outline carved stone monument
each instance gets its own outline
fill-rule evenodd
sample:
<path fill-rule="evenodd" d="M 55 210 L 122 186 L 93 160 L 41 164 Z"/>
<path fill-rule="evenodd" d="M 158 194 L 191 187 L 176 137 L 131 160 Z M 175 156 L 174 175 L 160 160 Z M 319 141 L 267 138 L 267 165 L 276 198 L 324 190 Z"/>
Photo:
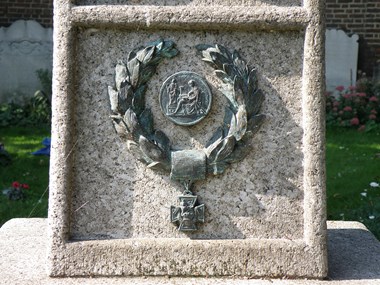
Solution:
<path fill-rule="evenodd" d="M 51 276 L 130 275 L 286 277 L 324 278 L 327 273 L 326 247 L 323 100 L 324 88 L 322 0 L 275 0 L 271 1 L 213 0 L 142 1 L 56 0 L 55 7 L 54 89 L 49 221 L 50 232 L 49 271 Z"/>

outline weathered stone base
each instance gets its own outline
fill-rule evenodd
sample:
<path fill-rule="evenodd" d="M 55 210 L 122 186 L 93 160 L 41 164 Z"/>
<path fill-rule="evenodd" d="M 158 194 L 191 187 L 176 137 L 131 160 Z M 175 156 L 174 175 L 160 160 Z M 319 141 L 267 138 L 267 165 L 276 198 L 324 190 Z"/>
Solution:
<path fill-rule="evenodd" d="M 327 283 L 336 284 L 380 284 L 380 243 L 363 225 L 357 222 L 328 222 L 329 256 L 329 272 L 328 281 L 306 280 L 252 279 L 218 278 L 185 278 L 177 277 L 173 278 L 161 277 L 117 277 L 79 278 L 49 278 L 46 271 L 47 229 L 47 219 L 14 219 L 4 224 L 0 231 L 0 250 L 1 254 L 0 265 L 0 284 L 87 284 L 206 284 L 323 284 Z"/>

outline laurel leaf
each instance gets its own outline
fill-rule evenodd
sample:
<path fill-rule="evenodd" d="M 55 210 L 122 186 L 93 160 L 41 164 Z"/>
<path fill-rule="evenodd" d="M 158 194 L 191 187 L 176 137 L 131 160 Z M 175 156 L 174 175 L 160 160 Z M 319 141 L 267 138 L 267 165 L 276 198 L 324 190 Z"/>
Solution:
<path fill-rule="evenodd" d="M 235 78 L 236 74 L 236 72 L 233 65 L 231 64 L 224 64 L 223 67 L 223 69 L 228 76 L 229 76 L 230 80 L 231 82 L 232 80 L 230 79 Z"/>
<path fill-rule="evenodd" d="M 132 59 L 136 57 L 136 54 L 137 50 L 135 50 L 137 49 L 133 50 L 130 52 L 129 53 L 127 58 L 127 62 L 131 61 Z"/>
<path fill-rule="evenodd" d="M 236 130 L 234 134 L 233 134 L 237 141 L 240 141 L 245 134 L 247 129 L 247 116 L 246 109 L 245 105 L 240 105 L 237 113 L 236 114 Z"/>
<path fill-rule="evenodd" d="M 210 162 L 214 161 L 217 154 L 220 149 L 223 145 L 224 131 L 222 128 L 218 128 L 216 132 L 213 135 L 211 139 L 207 142 L 206 147 L 204 150 L 206 154 L 208 161 Z"/>
<path fill-rule="evenodd" d="M 132 101 L 132 108 L 138 117 L 144 109 L 145 107 L 145 94 L 147 86 L 145 85 L 141 85 L 134 93 Z"/>
<path fill-rule="evenodd" d="M 170 141 L 166 134 L 159 130 L 156 130 L 154 136 L 154 140 L 157 145 L 166 152 L 167 156 L 169 156 L 170 152 Z"/>
<path fill-rule="evenodd" d="M 213 47 L 212 45 L 206 44 L 199 44 L 194 47 L 198 50 L 196 51 L 202 52 L 208 49 Z"/>
<path fill-rule="evenodd" d="M 224 160 L 225 162 L 229 163 L 233 163 L 238 162 L 242 160 L 251 152 L 251 148 L 245 143 L 241 141 L 235 145 L 235 149 L 234 150 L 229 157 Z"/>
<path fill-rule="evenodd" d="M 154 128 L 153 116 L 151 110 L 147 108 L 143 110 L 139 117 L 139 122 L 141 126 L 147 135 L 149 135 L 153 134 Z"/>
<path fill-rule="evenodd" d="M 205 149 L 205 152 L 207 157 L 207 161 L 208 163 L 212 163 L 215 162 L 216 158 L 217 155 L 219 151 L 223 146 L 223 142 L 222 137 L 221 139 L 216 141 L 216 142 Z"/>
<path fill-rule="evenodd" d="M 132 103 L 133 93 L 131 85 L 126 81 L 124 81 L 121 85 L 121 89 L 119 93 L 120 100 L 122 100 L 118 102 L 122 102 L 123 106 L 122 108 L 123 112 L 120 113 L 122 114 L 130 107 Z"/>
<path fill-rule="evenodd" d="M 239 52 L 235 50 L 233 53 L 232 58 L 233 58 L 233 62 L 241 77 L 243 79 L 247 77 L 246 68 L 247 65 L 246 65 L 245 61 L 241 58 Z"/>
<path fill-rule="evenodd" d="M 122 61 L 119 61 L 116 66 L 115 69 L 115 80 L 116 90 L 119 91 L 120 91 L 121 87 L 121 83 L 124 81 L 127 76 L 127 69 L 125 65 Z"/>
<path fill-rule="evenodd" d="M 136 141 L 142 133 L 142 131 L 141 126 L 140 126 L 136 115 L 130 107 L 126 112 L 124 116 L 124 121 L 129 132 L 132 133 L 133 136 Z"/>
<path fill-rule="evenodd" d="M 235 115 L 234 113 L 232 117 L 231 115 L 231 121 L 230 119 L 229 127 L 228 136 L 234 136 L 234 135 L 237 131 L 237 124 Z"/>
<path fill-rule="evenodd" d="M 222 146 L 219 150 L 216 156 L 215 161 L 222 161 L 226 158 L 233 152 L 236 141 L 235 137 L 233 136 L 227 136 L 227 137 L 223 139 Z"/>
<path fill-rule="evenodd" d="M 205 147 L 207 148 L 211 145 L 215 143 L 217 141 L 221 141 L 223 137 L 223 130 L 220 126 L 214 133 L 213 135 L 206 144 Z"/>
<path fill-rule="evenodd" d="M 256 134 L 259 129 L 261 125 L 262 125 L 265 120 L 266 116 L 263 114 L 258 114 L 260 115 L 256 115 L 249 119 L 247 125 L 247 130 L 249 130 L 251 135 Z"/>
<path fill-rule="evenodd" d="M 233 110 L 237 110 L 238 106 L 237 101 L 236 103 L 235 96 L 234 98 L 235 93 L 231 85 L 232 84 L 225 84 L 220 87 L 222 88 L 219 88 L 219 91 L 223 93 L 223 94 L 228 100 L 230 104 L 230 106 Z"/>
<path fill-rule="evenodd" d="M 131 72 L 130 77 L 130 84 L 131 84 L 133 88 L 137 88 L 139 79 L 140 71 L 140 63 L 137 59 L 135 64 L 131 66 L 133 68 L 129 71 Z"/>
<path fill-rule="evenodd" d="M 225 162 L 223 161 L 222 161 L 215 162 L 208 164 L 207 168 L 207 172 L 212 174 L 214 175 L 218 175 L 223 173 L 228 166 L 229 165 Z"/>
<path fill-rule="evenodd" d="M 124 121 L 121 119 L 113 119 L 113 122 L 114 128 L 117 134 L 123 139 L 131 139 L 131 135 L 127 129 L 127 128 Z"/>
<path fill-rule="evenodd" d="M 243 89 L 243 85 L 244 85 L 240 77 L 239 76 L 235 76 L 234 81 L 234 97 L 238 105 L 246 104 L 245 103 L 245 101 Z"/>
<path fill-rule="evenodd" d="M 142 152 L 154 162 L 162 162 L 166 161 L 166 155 L 164 151 L 159 147 L 157 145 L 150 141 L 145 137 L 141 135 L 139 138 L 139 145 Z"/>
<path fill-rule="evenodd" d="M 232 61 L 232 56 L 230 52 L 229 53 L 228 49 L 221 45 L 216 44 L 216 49 L 218 49 L 223 56 L 227 58 L 230 61 Z"/>
<path fill-rule="evenodd" d="M 263 93 L 260 89 L 257 89 L 252 95 L 247 98 L 246 102 L 247 112 L 247 116 L 248 118 L 253 116 L 257 114 L 259 111 L 265 98 L 264 94 Z"/>
<path fill-rule="evenodd" d="M 112 112 L 117 113 L 119 112 L 118 108 L 119 102 L 119 95 L 117 91 L 115 90 L 110 86 L 108 86 L 108 93 L 110 101 L 111 109 Z"/>
<path fill-rule="evenodd" d="M 156 71 L 156 66 L 158 65 L 146 65 L 148 66 L 144 66 L 142 70 L 140 72 L 140 76 L 139 83 L 140 85 L 145 84 L 148 82 L 155 73 Z"/>
<path fill-rule="evenodd" d="M 218 68 L 219 69 L 223 70 L 223 65 L 229 63 L 227 58 L 226 58 L 221 54 L 217 52 L 210 52 L 211 59 L 212 59 L 214 63 Z"/>
<path fill-rule="evenodd" d="M 177 55 L 179 52 L 176 48 L 174 42 L 169 40 L 167 41 L 163 41 L 163 45 L 161 51 L 162 56 L 167 58 L 171 58 Z"/>
<path fill-rule="evenodd" d="M 143 59 L 140 61 L 144 64 L 148 64 L 151 60 L 153 57 L 155 50 L 155 46 L 149 46 L 144 49 L 144 54 L 145 52 Z"/>

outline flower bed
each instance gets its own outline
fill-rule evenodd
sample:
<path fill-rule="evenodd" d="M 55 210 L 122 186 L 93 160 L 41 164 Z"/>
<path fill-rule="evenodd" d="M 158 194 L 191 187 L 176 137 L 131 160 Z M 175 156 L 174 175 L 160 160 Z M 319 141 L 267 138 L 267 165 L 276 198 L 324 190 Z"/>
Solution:
<path fill-rule="evenodd" d="M 351 86 L 347 89 L 343 86 L 336 87 L 337 93 L 327 92 L 326 95 L 326 119 L 327 125 L 349 127 L 357 128 L 360 131 L 368 131 L 379 126 L 380 124 L 380 84 L 376 84 L 366 81 L 358 84 L 357 86 Z"/>

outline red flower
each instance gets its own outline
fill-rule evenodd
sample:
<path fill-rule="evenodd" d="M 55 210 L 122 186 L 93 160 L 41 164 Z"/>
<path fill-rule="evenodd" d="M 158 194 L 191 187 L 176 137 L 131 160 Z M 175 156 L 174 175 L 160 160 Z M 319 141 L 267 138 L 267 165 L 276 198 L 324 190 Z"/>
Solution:
<path fill-rule="evenodd" d="M 350 124 L 353 125 L 359 125 L 359 123 L 360 123 L 358 118 L 356 117 L 355 117 L 351 119 Z"/>
<path fill-rule="evenodd" d="M 340 102 L 338 101 L 334 101 L 333 104 L 334 107 L 338 107 L 340 104 Z"/>
<path fill-rule="evenodd" d="M 369 117 L 370 120 L 375 120 L 376 119 L 376 115 L 374 114 L 370 114 Z"/>
<path fill-rule="evenodd" d="M 349 86 L 349 90 L 353 91 L 356 90 L 356 86 Z"/>
<path fill-rule="evenodd" d="M 335 89 L 340 92 L 341 92 L 345 89 L 344 86 L 340 85 L 341 86 L 337 86 Z"/>
<path fill-rule="evenodd" d="M 360 130 L 360 132 L 365 130 L 366 126 L 365 128 L 365 125 L 361 125 L 358 129 L 359 132 Z"/>
<path fill-rule="evenodd" d="M 19 188 L 20 187 L 20 183 L 16 181 L 15 181 L 13 182 L 12 183 L 12 188 Z"/>
<path fill-rule="evenodd" d="M 375 96 L 373 96 L 369 98 L 369 101 L 373 102 L 377 102 L 378 100 L 379 99 Z"/>
<path fill-rule="evenodd" d="M 21 187 L 24 189 L 29 189 L 29 185 L 27 184 L 21 184 Z"/>
<path fill-rule="evenodd" d="M 347 106 L 345 107 L 344 107 L 343 111 L 349 112 L 352 111 L 352 107 L 348 106 Z"/>
<path fill-rule="evenodd" d="M 364 92 L 356 94 L 360 97 L 366 97 L 366 93 L 362 93 Z"/>

